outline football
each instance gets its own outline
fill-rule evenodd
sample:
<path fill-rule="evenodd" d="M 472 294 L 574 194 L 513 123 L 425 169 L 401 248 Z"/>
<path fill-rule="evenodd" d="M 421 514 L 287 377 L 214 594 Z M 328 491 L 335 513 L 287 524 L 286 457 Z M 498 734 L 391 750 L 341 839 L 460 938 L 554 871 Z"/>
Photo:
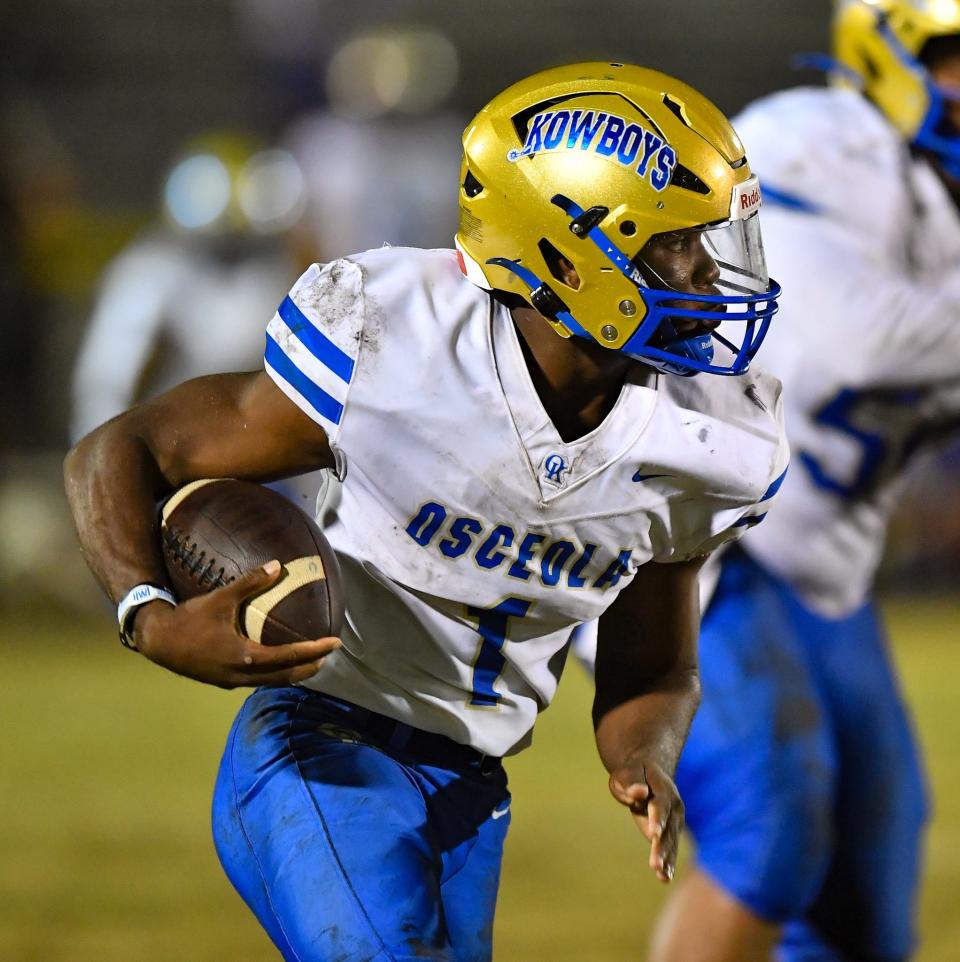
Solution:
<path fill-rule="evenodd" d="M 234 581 L 239 576 L 275 558 L 282 563 L 281 575 L 268 589 L 245 602 L 240 611 L 240 631 L 251 639 L 268 646 L 340 634 L 344 613 L 344 596 L 338 563 L 334 551 L 315 522 L 281 494 L 258 484 L 231 479 L 210 479 L 191 482 L 171 495 L 161 509 L 162 556 L 177 599 L 185 600 Z"/>

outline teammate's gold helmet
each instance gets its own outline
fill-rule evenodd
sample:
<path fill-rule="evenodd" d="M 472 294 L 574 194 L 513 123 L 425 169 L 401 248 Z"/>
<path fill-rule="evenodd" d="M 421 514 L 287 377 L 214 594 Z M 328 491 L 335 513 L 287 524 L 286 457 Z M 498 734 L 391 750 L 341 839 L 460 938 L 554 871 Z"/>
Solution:
<path fill-rule="evenodd" d="M 577 335 L 630 355 L 671 373 L 743 374 L 766 332 L 780 290 L 767 274 L 759 228 L 760 192 L 733 127 L 716 107 L 689 86 L 654 70 L 602 62 L 571 65 L 545 71 L 511 86 L 482 109 L 465 131 L 457 244 L 465 274 L 480 287 L 518 294 L 531 302 L 563 336 Z M 712 294 L 691 294 L 669 288 L 644 261 L 641 252 L 651 237 L 692 228 L 720 272 Z M 673 327 L 676 319 L 715 319 L 724 311 L 724 321 L 743 321 L 743 336 L 736 346 L 719 333 L 681 337 Z M 561 257 L 574 266 L 579 283 L 560 268 Z M 724 344 L 723 357 L 714 360 L 714 342 Z"/>
<path fill-rule="evenodd" d="M 939 37 L 960 35 L 960 0 L 837 0 L 833 29 L 834 56 L 858 87 L 883 113 L 906 140 L 941 156 L 960 174 L 960 139 L 945 119 L 945 99 L 958 94 L 937 88 L 922 60 L 923 52 L 929 41 Z"/>
<path fill-rule="evenodd" d="M 212 238 L 221 238 L 229 235 L 266 236 L 282 232 L 294 224 L 303 212 L 306 202 L 304 179 L 298 164 L 287 151 L 266 146 L 251 136 L 239 132 L 222 131 L 209 133 L 189 141 L 180 153 L 166 178 L 163 190 L 164 208 L 168 222 L 181 232 Z"/>

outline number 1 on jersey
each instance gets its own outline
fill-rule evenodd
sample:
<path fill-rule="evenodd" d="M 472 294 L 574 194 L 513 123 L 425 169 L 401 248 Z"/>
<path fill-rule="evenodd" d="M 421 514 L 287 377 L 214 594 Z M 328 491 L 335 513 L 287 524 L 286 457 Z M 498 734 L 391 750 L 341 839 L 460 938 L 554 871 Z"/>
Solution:
<path fill-rule="evenodd" d="M 493 689 L 504 668 L 505 660 L 502 650 L 507 639 L 508 625 L 510 617 L 523 617 L 529 612 L 532 602 L 514 597 L 509 597 L 492 608 L 484 609 L 468 605 L 468 614 L 478 620 L 477 629 L 482 638 L 474 664 L 472 694 L 468 703 L 471 707 L 494 708 L 498 706 L 501 696 Z"/>

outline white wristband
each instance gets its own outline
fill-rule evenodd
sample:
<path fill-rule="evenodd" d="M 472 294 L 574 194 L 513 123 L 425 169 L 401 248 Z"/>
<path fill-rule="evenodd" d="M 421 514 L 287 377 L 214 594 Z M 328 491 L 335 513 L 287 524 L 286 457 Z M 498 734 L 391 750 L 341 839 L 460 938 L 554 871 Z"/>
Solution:
<path fill-rule="evenodd" d="M 168 589 L 154 584 L 144 583 L 135 586 L 122 598 L 118 605 L 117 612 L 119 627 L 120 641 L 126 647 L 136 651 L 136 647 L 129 629 L 129 624 L 136 609 L 144 604 L 156 600 L 162 600 L 176 607 L 177 602 L 174 596 Z"/>

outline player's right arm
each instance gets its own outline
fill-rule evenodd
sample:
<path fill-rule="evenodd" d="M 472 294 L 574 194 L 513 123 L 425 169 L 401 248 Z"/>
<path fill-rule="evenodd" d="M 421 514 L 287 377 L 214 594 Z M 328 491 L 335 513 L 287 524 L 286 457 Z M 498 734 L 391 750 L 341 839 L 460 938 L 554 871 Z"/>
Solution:
<path fill-rule="evenodd" d="M 166 583 L 155 506 L 166 494 L 190 481 L 214 476 L 267 481 L 334 465 L 327 434 L 283 394 L 266 373 L 216 375 L 190 381 L 117 417 L 82 439 L 68 454 L 65 464 L 65 485 L 84 555 L 99 583 L 114 604 L 138 583 Z M 150 659 L 175 672 L 222 687 L 291 683 L 313 675 L 324 656 L 339 645 L 335 638 L 265 648 L 238 634 L 236 612 L 243 599 L 275 581 L 278 570 L 257 569 L 227 586 L 173 607 L 159 600 L 141 607 L 133 624 L 137 648 Z"/>

